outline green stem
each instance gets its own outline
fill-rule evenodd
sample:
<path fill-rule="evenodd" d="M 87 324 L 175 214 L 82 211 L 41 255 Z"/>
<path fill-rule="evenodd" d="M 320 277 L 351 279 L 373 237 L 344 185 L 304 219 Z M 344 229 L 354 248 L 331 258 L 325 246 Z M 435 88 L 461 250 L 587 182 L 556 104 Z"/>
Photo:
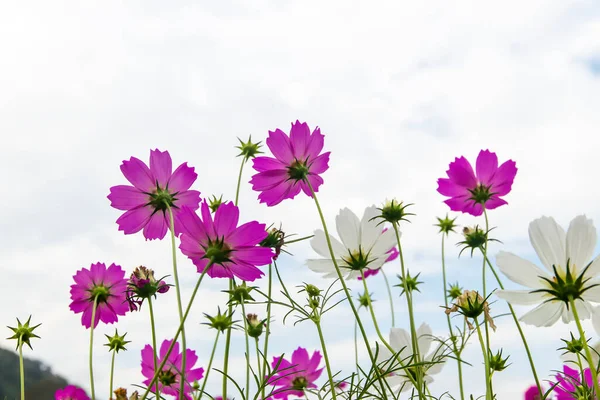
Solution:
<path fill-rule="evenodd" d="M 300 238 L 287 241 L 286 240 L 284 244 L 287 245 L 298 242 L 303 241 L 309 239 L 310 239 L 315 236 L 314 235 L 311 235 L 303 237 Z"/>
<path fill-rule="evenodd" d="M 239 196 L 241 181 L 244 166 L 246 162 L 246 157 L 243 157 L 242 160 L 239 171 L 236 189 L 235 200 L 234 205 L 238 205 Z M 223 399 L 227 399 L 224 396 Z"/>
<path fill-rule="evenodd" d="M 268 358 L 268 348 L 270 332 L 271 307 L 272 285 L 272 265 L 270 262 L 268 273 L 268 292 L 267 313 L 267 317 L 265 333 L 265 338 L 263 350 L 263 371 L 264 373 L 261 377 L 262 380 L 267 374 Z M 263 384 L 262 393 L 262 398 L 265 399 L 265 387 Z"/>
<path fill-rule="evenodd" d="M 517 317 L 511 304 L 507 303 L 515 324 L 517 328 L 522 341 L 525 348 L 528 359 L 533 376 L 539 393 L 543 393 L 543 391 L 538 377 L 533 358 L 526 339 L 523 331 Z M 495 269 L 488 258 L 484 257 L 494 276 L 500 288 L 500 289 L 504 290 L 504 286 L 502 282 Z"/>
<path fill-rule="evenodd" d="M 114 372 L 115 356 L 116 352 L 114 349 L 112 352 L 111 362 L 110 377 L 109 385 L 110 389 L 109 395 L 109 399 L 111 399 L 113 394 L 113 382 Z"/>
<path fill-rule="evenodd" d="M 594 394 L 593 398 L 597 398 L 598 395 L 600 395 L 600 386 L 598 381 L 597 366 L 594 364 L 589 347 L 581 324 L 573 297 L 569 295 L 569 303 L 572 309 L 573 315 L 578 329 L 583 343 L 586 356 L 590 370 L 592 374 L 593 381 L 594 387 Z"/>
<path fill-rule="evenodd" d="M 181 364 L 180 393 L 184 393 L 186 378 L 185 380 L 186 362 L 186 338 L 184 325 L 183 312 L 181 297 L 181 292 L 178 275 L 176 256 L 176 246 L 174 228 L 174 219 L 171 207 L 167 207 L 169 215 L 170 225 L 169 227 L 171 239 L 172 255 L 173 275 L 175 283 L 176 294 L 180 324 L 182 325 L 181 338 L 182 349 Z"/>
<path fill-rule="evenodd" d="M 260 378 L 259 383 L 261 383 L 264 378 L 264 374 L 262 372 L 261 368 L 262 364 L 260 356 L 259 341 L 258 337 L 256 338 L 255 339 L 255 346 L 257 363 L 257 367 L 258 375 Z"/>
<path fill-rule="evenodd" d="M 90 384 L 91 386 L 91 400 L 95 400 L 95 392 L 93 372 L 93 336 L 95 321 L 96 312 L 97 308 L 98 294 L 94 298 L 92 311 L 90 331 L 89 359 Z"/>
<path fill-rule="evenodd" d="M 25 379 L 24 372 L 24 361 L 22 349 L 23 342 L 22 341 L 22 335 L 20 335 L 18 339 L 19 357 L 20 379 L 20 388 L 21 400 L 25 400 L 25 388 L 24 383 Z"/>
<path fill-rule="evenodd" d="M 393 300 L 391 289 L 388 279 L 382 267 L 380 270 L 384 279 L 386 285 L 390 306 L 392 323 L 392 327 L 395 327 L 395 313 L 394 309 Z"/>
<path fill-rule="evenodd" d="M 485 369 L 486 394 L 486 399 L 492 400 L 493 398 L 492 393 L 490 388 L 489 371 L 489 363 L 488 354 L 483 337 L 481 331 L 479 321 L 475 319 L 476 328 L 481 346 L 482 351 L 484 359 Z"/>
<path fill-rule="evenodd" d="M 354 329 L 354 342 L 355 360 L 356 372 L 358 379 L 360 376 L 359 370 L 358 355 L 358 344 L 357 340 L 358 332 L 358 326 L 356 321 L 355 320 Z"/>
<path fill-rule="evenodd" d="M 349 291 L 336 260 L 328 230 L 327 225 L 325 221 L 324 216 L 316 195 L 309 180 L 304 180 L 311 192 L 311 195 L 315 203 L 322 224 L 330 255 L 332 261 L 337 275 L 355 318 L 357 322 L 371 362 L 375 367 L 376 361 L 372 352 L 365 329 L 352 299 Z M 376 375 L 380 381 L 382 377 L 378 368 L 375 368 Z M 385 396 L 385 388 L 382 381 L 381 383 L 383 393 Z"/>
<path fill-rule="evenodd" d="M 418 365 L 420 362 L 420 355 L 418 343 L 418 338 L 415 324 L 413 307 L 412 302 L 412 292 L 409 290 L 406 278 L 406 272 L 398 225 L 395 221 L 392 225 L 394 230 L 397 242 L 399 254 L 399 259 L 401 267 L 401 273 L 404 291 L 407 302 L 411 333 L 411 339 L 412 349 L 415 361 Z M 423 374 L 419 372 L 417 374 L 417 388 L 420 399 L 424 398 L 422 393 L 423 381 Z"/>
<path fill-rule="evenodd" d="M 314 322 L 317 328 L 325 362 L 329 380 L 330 384 L 330 388 L 332 395 L 332 400 L 336 400 L 337 396 L 335 389 L 335 384 L 334 382 L 328 355 L 324 339 L 320 323 L 320 316 L 315 316 Z"/>
<path fill-rule="evenodd" d="M 227 382 L 229 359 L 230 348 L 231 340 L 231 335 L 232 331 L 230 327 L 227 330 L 224 354 L 223 377 L 222 385 L 223 399 L 227 399 Z M 230 278 L 229 283 L 229 292 L 233 294 L 233 282 Z M 232 315 L 232 302 L 230 300 L 228 309 L 228 315 Z M 232 295 L 230 295 L 230 299 L 231 300 Z"/>
<path fill-rule="evenodd" d="M 221 333 L 218 329 L 216 334 L 210 357 L 208 365 L 206 370 L 206 374 L 204 377 L 202 386 L 200 391 L 199 398 L 200 400 L 204 394 L 204 391 L 208 378 L 210 372 L 216 349 L 220 333 Z"/>
<path fill-rule="evenodd" d="M 487 212 L 483 204 L 483 212 L 485 220 L 485 240 L 482 251 L 483 255 L 482 273 L 483 295 L 484 300 L 487 298 L 486 281 L 486 263 L 488 243 L 488 238 L 487 234 L 489 229 L 489 222 Z M 488 318 L 484 318 L 485 338 L 486 348 L 487 352 L 490 352 L 490 346 L 489 325 L 487 319 Z M 491 376 L 487 375 L 489 380 L 488 385 L 490 385 L 490 392 L 491 390 Z M 488 375 L 490 372 L 488 369 Z"/>
<path fill-rule="evenodd" d="M 155 371 L 155 373 L 152 379 L 149 383 L 144 393 L 141 398 L 141 400 L 145 400 L 149 393 L 151 389 L 152 385 L 154 385 L 157 379 L 159 374 L 166 363 L 170 354 L 172 351 L 180 334 L 183 332 L 183 328 L 185 321 L 187 318 L 198 290 L 205 275 L 207 271 L 213 264 L 213 260 L 211 259 L 200 276 L 190 298 L 188 305 L 174 337 L 169 348 L 166 353 L 161 363 Z"/>
<path fill-rule="evenodd" d="M 152 339 L 153 351 L 153 356 L 154 360 L 153 361 L 154 371 L 158 370 L 157 369 L 157 349 L 156 336 L 154 316 L 152 301 L 151 297 L 148 297 L 148 303 L 150 316 L 151 328 Z M 156 399 L 160 399 L 160 392 L 159 387 L 160 386 L 156 385 L 155 395 L 156 393 Z"/>
<path fill-rule="evenodd" d="M 462 364 L 458 350 L 456 344 L 456 339 L 453 333 L 452 324 L 451 325 L 450 315 L 446 313 L 446 317 L 450 335 L 453 346 L 453 352 L 457 358 L 457 362 L 459 382 L 459 386 L 460 390 L 461 400 L 464 400 L 464 393 L 462 371 Z M 442 235 L 441 248 L 442 263 L 443 283 L 443 293 L 444 303 L 447 310 L 448 307 L 448 296 L 446 295 L 447 281 L 446 276 L 445 253 L 445 238 L 446 234 L 444 232 Z"/>
<path fill-rule="evenodd" d="M 246 379 L 245 396 L 247 400 L 249 396 L 250 376 L 250 351 L 249 344 L 248 325 L 244 303 L 244 301 L 242 298 L 241 306 L 243 315 L 244 327 L 245 344 L 247 365 L 246 372 Z"/>

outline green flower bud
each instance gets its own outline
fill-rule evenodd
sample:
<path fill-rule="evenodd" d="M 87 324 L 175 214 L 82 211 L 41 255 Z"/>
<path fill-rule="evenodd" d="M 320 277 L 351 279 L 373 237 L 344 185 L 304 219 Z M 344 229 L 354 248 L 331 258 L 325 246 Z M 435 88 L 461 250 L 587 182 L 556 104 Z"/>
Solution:
<path fill-rule="evenodd" d="M 117 329 L 115 329 L 115 333 L 112 337 L 108 335 L 105 334 L 109 342 L 104 345 L 109 347 L 109 351 L 114 351 L 118 353 L 119 350 L 126 350 L 125 345 L 131 341 L 125 341 L 126 332 L 123 336 L 119 336 L 118 333 Z"/>
<path fill-rule="evenodd" d="M 17 339 L 17 344 L 16 349 L 18 349 L 23 343 L 27 344 L 33 351 L 30 341 L 33 338 L 41 338 L 32 332 L 41 325 L 41 323 L 35 326 L 31 327 L 29 325 L 31 318 L 31 314 L 25 324 L 21 324 L 20 320 L 17 317 L 18 326 L 17 328 L 9 327 L 14 333 L 14 335 L 6 339 Z"/>
<path fill-rule="evenodd" d="M 448 235 L 450 231 L 451 232 L 455 232 L 454 229 L 457 225 L 454 224 L 456 218 L 452 219 L 449 218 L 447 213 L 444 219 L 437 217 L 438 223 L 438 224 L 433 225 L 440 228 L 439 233 L 442 233 Z"/>
<path fill-rule="evenodd" d="M 510 356 L 505 357 L 507 358 L 502 358 L 502 350 L 501 348 L 494 356 L 491 351 L 492 350 L 488 350 L 489 366 L 492 371 L 496 371 L 499 372 L 507 368 L 510 364 L 506 364 L 507 361 Z"/>
<path fill-rule="evenodd" d="M 263 152 L 259 151 L 262 142 L 252 143 L 251 139 L 251 135 L 250 135 L 247 143 L 238 138 L 239 143 L 240 141 L 240 146 L 235 146 L 242 152 L 237 156 L 243 156 L 247 160 L 256 157 L 257 154 L 261 154 Z"/>
<path fill-rule="evenodd" d="M 373 218 L 374 219 L 379 218 L 383 220 L 379 223 L 382 223 L 386 221 L 393 224 L 397 224 L 401 221 L 405 221 L 410 222 L 406 217 L 414 214 L 405 212 L 407 207 L 414 204 L 408 204 L 404 205 L 403 202 L 399 202 L 395 199 L 390 200 L 386 200 L 382 207 L 377 209 L 382 213 L 378 216 Z"/>
<path fill-rule="evenodd" d="M 236 321 L 232 320 L 233 310 L 230 315 L 225 314 L 221 314 L 219 306 L 218 310 L 218 314 L 214 317 L 204 313 L 204 316 L 211 322 L 201 324 L 207 325 L 212 328 L 219 330 L 222 333 L 231 328 Z"/>

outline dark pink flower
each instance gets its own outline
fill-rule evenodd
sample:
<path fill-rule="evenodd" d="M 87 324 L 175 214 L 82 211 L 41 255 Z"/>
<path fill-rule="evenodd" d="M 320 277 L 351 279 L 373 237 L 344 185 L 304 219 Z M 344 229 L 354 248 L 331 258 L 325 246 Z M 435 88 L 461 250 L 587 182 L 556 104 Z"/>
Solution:
<path fill-rule="evenodd" d="M 554 386 L 554 391 L 557 395 L 556 400 L 569 400 L 582 398 L 591 399 L 591 393 L 593 393 L 593 380 L 591 372 L 589 368 L 584 370 L 584 381 L 582 383 L 580 374 L 577 370 L 564 365 L 562 374 L 557 374 L 556 377 L 558 385 Z"/>
<path fill-rule="evenodd" d="M 198 272 L 203 272 L 211 257 L 214 262 L 207 271 L 208 276 L 215 278 L 231 278 L 235 276 L 245 281 L 253 281 L 265 274 L 257 266 L 265 265 L 270 263 L 274 254 L 271 248 L 258 246 L 260 242 L 267 236 L 265 225 L 254 221 L 238 226 L 239 218 L 239 209 L 231 202 L 223 203 L 216 211 L 213 219 L 208 204 L 205 200 L 201 206 L 202 219 L 191 209 L 184 207 L 178 216 L 179 222 L 182 230 L 180 250 L 189 257 L 196 266 Z"/>
<path fill-rule="evenodd" d="M 91 322 L 94 299 L 97 297 L 97 307 L 95 317 L 94 327 L 96 327 L 99 321 L 109 324 L 115 323 L 118 319 L 118 315 L 124 315 L 130 310 L 126 298 L 127 280 L 124 278 L 125 272 L 120 266 L 113 263 L 107 269 L 104 263 L 97 263 L 91 265 L 90 269 L 83 268 L 77 272 L 73 277 L 75 284 L 71 285 L 71 300 L 70 309 L 76 313 L 83 313 L 81 320 L 83 325 L 87 328 L 91 327 Z"/>
<path fill-rule="evenodd" d="M 324 144 L 324 137 L 317 126 L 312 133 L 306 123 L 301 123 L 297 120 L 292 126 L 289 136 L 279 129 L 270 131 L 266 143 L 275 158 L 261 156 L 253 159 L 253 167 L 258 173 L 253 176 L 250 182 L 253 186 L 253 190 L 261 192 L 258 197 L 261 203 L 266 203 L 269 207 L 278 204 L 285 199 L 293 199 L 301 190 L 311 197 L 308 181 L 316 193 L 319 187 L 324 182 L 319 175 L 327 171 L 330 152 L 320 154 Z"/>
<path fill-rule="evenodd" d="M 310 359 L 306 349 L 299 347 L 293 352 L 291 361 L 286 360 L 281 357 L 274 357 L 272 364 L 273 371 L 273 375 L 268 379 L 268 383 L 276 387 L 272 394 L 274 399 L 282 399 L 287 400 L 289 396 L 293 396 L 304 397 L 304 389 L 309 388 L 318 388 L 314 382 L 318 379 L 322 372 L 323 368 L 318 369 L 321 359 L 321 355 L 319 351 L 315 351 Z"/>
<path fill-rule="evenodd" d="M 509 160 L 498 166 L 498 159 L 496 155 L 488 150 L 482 150 L 476 159 L 476 175 L 471 165 L 464 157 L 456 158 L 450 165 L 446 172 L 449 178 L 438 178 L 438 193 L 451 198 L 444 201 L 453 211 L 459 211 L 476 216 L 482 215 L 484 204 L 486 209 L 493 209 L 508 203 L 499 197 L 506 195 L 510 192 L 517 170 L 515 161 Z"/>
<path fill-rule="evenodd" d="M 163 394 L 168 394 L 180 399 L 182 360 L 182 354 L 179 349 L 179 343 L 175 343 L 173 349 L 169 355 L 165 364 L 159 373 L 157 381 L 159 390 Z M 186 354 L 184 396 L 185 400 L 192 400 L 190 393 L 194 390 L 190 383 L 200 380 L 203 376 L 204 368 L 193 368 L 198 359 L 195 351 L 186 348 Z M 154 364 L 154 351 L 151 345 L 147 344 L 141 351 L 142 363 L 141 361 L 142 373 L 146 378 L 143 382 L 144 385 L 149 385 L 155 373 Z M 157 356 L 157 365 L 161 365 L 173 340 L 164 340 Z M 156 392 L 156 385 L 154 385 L 151 391 Z"/>
<path fill-rule="evenodd" d="M 117 209 L 127 211 L 116 220 L 120 230 L 127 234 L 136 233 L 143 229 L 143 235 L 148 240 L 164 238 L 170 225 L 169 216 L 166 208 L 170 207 L 175 217 L 184 205 L 196 211 L 200 201 L 200 192 L 189 189 L 197 177 L 193 167 L 188 167 L 186 163 L 181 164 L 173 173 L 172 168 L 172 161 L 168 151 L 162 152 L 158 149 L 150 151 L 150 167 L 136 157 L 131 157 L 129 161 L 124 161 L 120 168 L 126 178 L 133 186 L 122 185 L 111 187 L 108 198 L 111 202 L 111 206 Z M 175 235 L 179 234 L 179 226 L 175 224 Z"/>
<path fill-rule="evenodd" d="M 540 394 L 540 393 L 537 386 L 533 385 L 529 387 L 525 393 L 525 400 L 542 400 L 542 395 L 544 394 Z"/>
<path fill-rule="evenodd" d="M 69 385 L 62 389 L 58 389 L 55 393 L 55 400 L 90 400 L 85 391 L 82 389 L 72 385 Z"/>

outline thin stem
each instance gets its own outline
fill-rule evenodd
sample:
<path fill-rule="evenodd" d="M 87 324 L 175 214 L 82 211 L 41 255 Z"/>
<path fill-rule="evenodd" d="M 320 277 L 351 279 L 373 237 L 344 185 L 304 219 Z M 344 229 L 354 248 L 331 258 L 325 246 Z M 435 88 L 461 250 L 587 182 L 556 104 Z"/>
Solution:
<path fill-rule="evenodd" d="M 170 225 L 169 227 L 171 239 L 172 255 L 173 275 L 175 283 L 176 294 L 180 323 L 182 327 L 181 336 L 182 351 L 181 362 L 181 370 L 180 372 L 181 376 L 180 393 L 184 393 L 186 378 L 185 380 L 186 362 L 186 338 L 184 324 L 183 311 L 181 297 L 181 292 L 178 275 L 176 256 L 176 246 L 174 228 L 174 219 L 171 207 L 167 207 L 169 215 Z"/>
<path fill-rule="evenodd" d="M 358 330 L 358 325 L 356 321 L 355 320 L 354 329 L 354 342 L 355 360 L 356 372 L 358 379 L 360 376 L 360 372 L 358 360 L 358 344 L 357 340 Z"/>
<path fill-rule="evenodd" d="M 399 259 L 401 267 L 401 271 L 404 293 L 407 300 L 407 306 L 409 314 L 410 327 L 411 331 L 411 341 L 413 354 L 416 364 L 420 363 L 420 355 L 418 341 L 414 317 L 414 312 L 412 302 L 412 292 L 409 290 L 406 278 L 406 272 L 405 265 L 398 226 L 398 224 L 394 222 L 392 225 L 394 230 L 397 242 L 399 254 Z M 422 388 L 423 386 L 423 378 L 422 373 L 416 373 L 417 388 L 419 395 L 419 399 L 423 398 Z"/>
<path fill-rule="evenodd" d="M 315 324 L 317 328 L 322 349 L 327 371 L 330 384 L 330 388 L 332 395 L 332 400 L 336 400 L 337 396 L 335 389 L 335 384 L 334 382 L 328 355 L 324 339 L 320 323 L 320 316 L 316 316 L 314 320 Z"/>
<path fill-rule="evenodd" d="M 483 204 L 483 212 L 485 220 L 485 241 L 481 250 L 483 254 L 482 273 L 483 295 L 484 300 L 487 298 L 486 283 L 486 263 L 488 243 L 488 238 L 489 222 L 487 212 Z M 485 337 L 486 349 L 486 355 L 490 350 L 490 344 L 489 327 L 488 322 L 486 318 L 484 318 Z M 489 383 L 491 390 L 491 376 L 488 375 Z M 487 372 L 489 375 L 489 370 Z"/>
<path fill-rule="evenodd" d="M 161 372 L 169 357 L 169 356 L 173 349 L 179 336 L 183 331 L 183 326 L 191 309 L 194 300 L 198 290 L 205 275 L 207 271 L 213 264 L 213 260 L 211 259 L 201 274 L 193 291 L 189 302 L 185 312 L 174 337 L 169 348 L 166 353 L 161 363 L 155 371 L 153 377 L 141 398 L 141 400 L 145 400 L 149 393 L 153 384 L 155 383 L 158 378 L 159 373 Z"/>
<path fill-rule="evenodd" d="M 110 389 L 109 395 L 109 399 L 111 399 L 113 394 L 113 386 L 114 368 L 116 351 L 114 349 L 112 352 L 111 362 L 110 377 L 109 385 Z"/>
<path fill-rule="evenodd" d="M 268 348 L 270 332 L 271 307 L 272 285 L 272 265 L 270 262 L 268 273 L 268 294 L 267 313 L 267 317 L 265 333 L 265 338 L 263 350 L 263 370 L 265 376 L 267 374 L 268 354 Z M 265 388 L 263 384 L 262 393 L 262 398 L 265 399 Z M 261 376 L 261 379 L 264 379 L 264 376 Z"/>
<path fill-rule="evenodd" d="M 200 400 L 204 394 L 204 390 L 206 385 L 211 368 L 215 353 L 219 337 L 221 332 L 218 329 L 216 334 L 210 357 L 208 365 L 206 370 L 206 374 L 203 380 L 203 383 L 200 391 L 199 398 Z"/>
<path fill-rule="evenodd" d="M 300 238 L 287 241 L 285 241 L 285 245 L 287 245 L 298 242 L 303 241 L 309 239 L 310 239 L 315 236 L 314 235 L 311 235 L 303 237 Z"/>
<path fill-rule="evenodd" d="M 594 394 L 593 398 L 597 398 L 600 393 L 600 386 L 598 380 L 597 367 L 594 363 L 591 354 L 578 314 L 574 300 L 572 296 L 569 296 L 569 303 L 572 309 L 573 315 L 583 343 L 585 352 L 589 367 L 591 371 L 593 380 L 594 388 Z"/>
<path fill-rule="evenodd" d="M 232 328 L 227 329 L 224 354 L 223 377 L 222 385 L 223 399 L 227 399 L 227 386 L 229 358 L 231 339 Z M 229 283 L 229 292 L 233 294 L 233 282 L 230 278 Z M 230 301 L 228 308 L 228 315 L 232 315 L 232 302 Z M 231 300 L 231 295 L 230 293 L 230 300 Z"/>
<path fill-rule="evenodd" d="M 482 351 L 484 359 L 485 369 L 486 394 L 486 399 L 493 399 L 492 393 L 490 388 L 489 368 L 489 363 L 488 354 L 483 337 L 481 331 L 479 321 L 475 319 L 476 328 L 481 346 Z"/>
<path fill-rule="evenodd" d="M 244 166 L 247 160 L 245 156 L 244 158 L 243 156 L 239 171 L 236 189 L 235 200 L 234 204 L 237 206 L 238 204 L 240 188 L 242 175 Z"/>
<path fill-rule="evenodd" d="M 255 340 L 255 346 L 257 363 L 257 367 L 258 375 L 260 378 L 259 384 L 264 378 L 264 374 L 262 372 L 261 367 L 262 365 L 260 356 L 259 341 L 258 337 L 256 337 Z"/>
<path fill-rule="evenodd" d="M 370 346 L 367 335 L 357 310 L 353 302 L 349 291 L 336 260 L 328 230 L 323 213 L 313 188 L 309 180 L 304 180 L 311 192 L 311 195 L 316 205 L 323 228 L 331 259 L 335 268 L 337 275 L 356 320 L 360 329 L 372 366 L 377 364 Z M 375 368 L 376 374 L 380 381 L 382 377 L 378 368 Z M 385 394 L 385 387 L 381 381 L 383 394 Z"/>
<path fill-rule="evenodd" d="M 24 383 L 25 379 L 24 372 L 24 361 L 22 349 L 23 345 L 22 339 L 22 335 L 20 335 L 18 339 L 19 357 L 20 379 L 20 388 L 21 400 L 25 400 L 25 388 Z"/>
<path fill-rule="evenodd" d="M 538 377 L 533 358 L 526 339 L 523 331 L 517 317 L 511 304 L 507 303 L 512 316 L 526 351 L 531 370 L 539 393 L 543 393 L 543 391 Z M 488 258 L 484 257 L 493 274 L 495 277 L 500 289 L 504 289 L 504 286 L 502 282 L 495 269 Z"/>
<path fill-rule="evenodd" d="M 92 311 L 90 331 L 89 359 L 90 384 L 91 386 L 91 400 L 95 400 L 95 391 L 93 373 L 93 335 L 95 324 L 95 319 L 97 306 L 98 296 L 97 294 L 94 299 Z"/>
<path fill-rule="evenodd" d="M 244 327 L 245 344 L 247 365 L 246 372 L 246 379 L 245 396 L 247 400 L 249 396 L 250 376 L 250 352 L 249 343 L 248 326 L 248 322 L 246 317 L 246 313 L 244 304 L 244 300 L 242 298 L 241 306 L 243 315 Z"/>
<path fill-rule="evenodd" d="M 156 336 L 154 316 L 152 301 L 151 296 L 148 299 L 148 303 L 150 316 L 151 328 L 152 339 L 153 351 L 153 358 L 154 358 L 153 362 L 154 370 L 157 371 L 157 349 Z M 160 392 L 159 387 L 160 386 L 156 385 L 155 389 L 156 398 L 160 400 Z"/>
<path fill-rule="evenodd" d="M 459 382 L 459 386 L 460 390 L 461 400 L 464 400 L 464 393 L 462 371 L 462 363 L 460 359 L 460 354 L 456 345 L 456 339 L 454 335 L 450 318 L 450 314 L 446 314 L 446 317 L 449 330 L 450 336 L 453 346 L 453 352 L 457 358 L 457 362 Z M 445 254 L 445 238 L 446 234 L 442 232 L 441 249 L 442 264 L 443 286 L 443 292 L 444 303 L 447 310 L 448 307 L 448 296 L 446 295 L 447 281 L 446 277 Z"/>
<path fill-rule="evenodd" d="M 392 323 L 392 327 L 395 327 L 395 313 L 394 309 L 393 300 L 391 289 L 388 279 L 382 267 L 380 270 L 384 279 L 386 285 L 390 306 L 391 315 Z"/>

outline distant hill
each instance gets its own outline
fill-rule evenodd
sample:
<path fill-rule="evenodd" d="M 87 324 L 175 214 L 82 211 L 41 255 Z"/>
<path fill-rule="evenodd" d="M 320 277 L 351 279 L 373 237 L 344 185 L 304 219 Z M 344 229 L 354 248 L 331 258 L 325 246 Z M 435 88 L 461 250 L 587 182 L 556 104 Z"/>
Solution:
<path fill-rule="evenodd" d="M 54 394 L 57 389 L 62 388 L 69 384 L 66 379 L 52 373 L 51 368 L 36 360 L 28 359 L 27 356 L 24 360 L 25 386 L 26 400 L 54 400 Z M 0 400 L 16 400 L 20 399 L 19 363 L 19 358 L 16 352 L 0 348 Z"/>

